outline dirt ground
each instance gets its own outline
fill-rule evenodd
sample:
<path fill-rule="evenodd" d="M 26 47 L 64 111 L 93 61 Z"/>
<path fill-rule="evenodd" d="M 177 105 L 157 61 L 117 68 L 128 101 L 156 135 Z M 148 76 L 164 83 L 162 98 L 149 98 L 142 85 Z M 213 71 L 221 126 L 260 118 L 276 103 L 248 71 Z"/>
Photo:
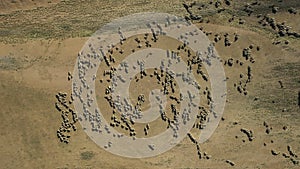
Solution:
<path fill-rule="evenodd" d="M 233 1 L 227 6 L 223 0 L 217 9 L 214 1 L 197 1 L 196 6 L 190 7 L 192 12 L 203 17 L 203 23 L 196 20 L 191 21 L 207 34 L 212 43 L 218 33 L 222 39 L 214 44 L 223 62 L 230 58 L 244 62 L 243 67 L 234 62 L 233 66 L 224 65 L 227 81 L 227 99 L 223 118 L 215 132 L 207 142 L 200 144 L 202 153 L 206 152 L 210 157 L 209 159 L 198 159 L 196 145 L 187 137 L 172 149 L 160 155 L 150 158 L 136 159 L 126 158 L 114 155 L 99 147 L 90 139 L 77 122 L 78 130 L 70 133 L 70 144 L 65 144 L 59 140 L 56 133 L 62 122 L 61 114 L 55 107 L 56 100 L 55 95 L 59 92 L 65 92 L 70 95 L 72 82 L 67 80 L 67 73 L 73 71 L 78 53 L 91 35 L 100 27 L 116 18 L 139 12 L 164 12 L 181 16 L 189 16 L 182 3 L 190 4 L 195 1 L 135 0 L 123 0 L 117 1 L 111 0 L 37 1 L 25 0 L 21 1 L 1 0 L 0 5 L 0 108 L 1 129 L 0 142 L 0 168 L 10 169 L 21 168 L 55 168 L 59 169 L 72 168 L 81 169 L 96 168 L 152 168 L 162 169 L 169 168 L 199 168 L 204 169 L 227 168 L 288 169 L 299 168 L 300 154 L 300 107 L 299 103 L 300 81 L 300 38 L 293 36 L 278 36 L 277 30 L 273 30 L 269 25 L 263 26 L 258 23 L 265 15 L 274 18 L 278 24 L 284 22 L 294 31 L 300 33 L 300 2 L 296 0 L 284 1 L 262 1 L 260 5 L 252 5 L 253 12 L 250 17 L 244 10 L 247 2 Z M 242 80 L 241 75 L 246 76 L 248 64 L 252 69 L 253 78 L 247 86 L 247 95 L 238 92 L 235 86 Z M 131 92 L 134 99 L 142 91 L 146 94 L 150 88 L 144 89 L 139 83 L 133 83 Z M 255 62 L 251 63 L 242 57 L 243 50 L 253 44 L 251 52 Z M 240 131 L 243 127 L 253 132 L 254 139 L 249 141 L 246 134 Z M 170 48 L 174 43 L 167 39 L 157 46 L 163 48 Z M 224 33 L 227 33 L 232 45 L 224 47 Z M 153 133 L 159 133 L 160 123 L 152 123 Z M 279 8 L 277 13 L 272 13 L 272 4 Z M 294 15 L 288 11 L 292 7 L 298 12 Z M 235 33 L 239 35 L 239 39 L 233 43 Z M 141 83 L 149 83 L 150 79 L 145 78 Z M 239 24 L 239 18 L 245 20 L 245 24 Z M 96 90 L 104 91 L 100 83 Z M 235 14 L 233 22 L 227 21 Z M 231 166 L 226 160 L 232 161 L 235 165 Z M 248 1 L 249 5 L 256 1 Z M 291 153 L 287 148 L 291 146 Z M 256 16 L 262 14 L 260 18 Z M 268 124 L 267 128 L 264 122 Z"/>

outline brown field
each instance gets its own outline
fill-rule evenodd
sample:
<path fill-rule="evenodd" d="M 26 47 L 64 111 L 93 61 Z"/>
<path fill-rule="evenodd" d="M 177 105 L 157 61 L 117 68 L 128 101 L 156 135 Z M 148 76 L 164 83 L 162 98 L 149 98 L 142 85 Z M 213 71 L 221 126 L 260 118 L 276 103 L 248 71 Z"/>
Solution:
<path fill-rule="evenodd" d="M 300 109 L 299 105 L 300 79 L 300 37 L 286 36 L 281 37 L 269 26 L 262 26 L 257 22 L 265 15 L 275 18 L 277 23 L 285 22 L 294 31 L 300 33 L 300 2 L 296 0 L 283 1 L 271 0 L 262 1 L 260 5 L 253 5 L 254 13 L 250 16 L 243 10 L 246 2 L 240 1 L 232 1 L 230 7 L 222 1 L 221 6 L 217 9 L 212 5 L 205 6 L 202 10 L 192 7 L 191 11 L 204 17 L 204 22 L 192 21 L 206 32 L 211 32 L 209 39 L 213 42 L 217 33 L 223 38 L 214 45 L 223 61 L 231 59 L 243 61 L 244 65 L 240 66 L 234 62 L 233 66 L 224 66 L 227 79 L 227 99 L 223 119 L 210 139 L 201 145 L 201 150 L 212 157 L 208 159 L 199 159 L 196 147 L 187 137 L 172 149 L 158 156 L 141 159 L 131 159 L 114 155 L 97 146 L 87 135 L 77 122 L 77 132 L 71 132 L 70 144 L 63 143 L 57 138 L 56 133 L 62 122 L 61 113 L 56 110 L 55 105 L 56 100 L 55 95 L 59 92 L 65 92 L 70 96 L 72 82 L 67 80 L 67 73 L 73 71 L 78 53 L 91 35 L 102 26 L 117 18 L 139 12 L 163 12 L 181 16 L 189 16 L 180 0 L 167 1 L 163 0 L 51 0 L 47 1 L 19 0 L 1 0 L 0 5 L 0 114 L 1 123 L 0 148 L 0 168 L 6 169 L 27 168 L 87 169 L 110 168 L 136 168 L 163 169 L 167 168 L 186 169 L 190 168 L 217 169 L 231 168 L 250 169 L 293 169 L 299 168 L 300 154 Z M 252 69 L 253 79 L 247 86 L 248 95 L 240 94 L 233 85 L 239 83 L 241 73 L 246 77 L 248 64 Z M 135 100 L 141 91 L 146 95 L 151 90 L 141 85 L 151 82 L 150 78 L 146 78 L 138 83 L 132 83 L 132 100 Z M 244 60 L 241 52 L 251 44 L 255 47 L 250 52 L 256 62 L 252 64 Z M 162 48 L 170 48 L 179 44 L 167 38 L 162 38 L 156 45 Z M 239 34 L 239 39 L 228 47 L 224 46 L 224 33 L 229 33 L 230 42 L 234 40 L 234 33 Z M 242 127 L 253 131 L 254 141 L 249 141 L 246 135 L 241 132 Z M 151 136 L 159 132 L 162 124 L 153 122 Z M 274 14 L 270 8 L 272 4 L 279 7 L 278 12 Z M 268 123 L 272 130 L 267 134 L 264 122 Z M 197 0 L 199 6 L 210 2 L 205 0 Z M 297 14 L 292 14 L 287 11 L 292 7 L 297 10 Z M 291 147 L 296 156 L 290 155 L 287 146 Z M 234 161 L 235 167 L 228 164 L 226 160 Z M 97 90 L 105 92 L 98 82 Z M 239 18 L 245 20 L 245 24 L 239 24 Z M 228 22 L 234 13 L 235 18 L 232 22 Z M 183 3 L 190 4 L 195 1 L 188 0 Z M 225 8 L 221 13 L 216 12 L 221 8 Z M 207 83 L 201 82 L 200 84 L 209 87 Z M 272 43 L 280 40 L 278 46 Z M 261 18 L 257 18 L 257 14 L 263 14 Z M 272 150 L 280 154 L 272 155 Z M 149 106 L 147 100 L 144 109 Z M 140 132 L 137 136 L 144 137 Z M 127 47 L 132 48 L 130 42 Z M 278 81 L 282 81 L 282 88 Z M 99 99 L 99 106 L 103 100 Z M 193 129 L 195 135 L 199 133 Z M 260 50 L 255 50 L 258 45 Z M 290 156 L 285 158 L 283 154 Z M 104 117 L 110 118 L 108 114 Z M 101 67 L 99 72 L 103 71 Z"/>

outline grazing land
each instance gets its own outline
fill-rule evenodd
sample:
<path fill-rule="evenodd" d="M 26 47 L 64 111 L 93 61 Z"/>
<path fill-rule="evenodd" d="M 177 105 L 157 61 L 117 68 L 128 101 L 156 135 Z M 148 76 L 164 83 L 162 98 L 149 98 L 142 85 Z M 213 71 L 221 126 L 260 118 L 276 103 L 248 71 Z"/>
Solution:
<path fill-rule="evenodd" d="M 300 166 L 300 26 L 300 2 L 296 0 L 283 1 L 277 0 L 252 1 L 222 0 L 173 1 L 159 0 L 43 0 L 1 0 L 0 5 L 0 108 L 1 129 L 0 140 L 0 166 L 5 169 L 28 168 L 86 169 L 111 168 L 155 168 L 159 169 L 172 168 L 239 168 L 243 169 L 250 168 L 264 169 L 273 168 L 280 169 L 285 168 L 292 169 Z M 64 124 L 62 117 L 63 112 L 74 110 L 71 97 L 72 89 L 72 76 L 78 53 L 92 34 L 113 19 L 140 12 L 161 12 L 183 17 L 195 24 L 214 44 L 225 70 L 227 87 L 226 104 L 222 119 L 211 138 L 198 146 L 193 142 L 193 137 L 197 138 L 201 132 L 197 124 L 182 141 L 169 151 L 154 157 L 137 159 L 118 156 L 110 153 L 93 142 L 76 119 L 72 119 L 72 112 L 67 115 L 77 128 L 67 132 L 58 131 Z M 150 107 L 148 97 L 151 90 L 160 87 L 155 76 L 154 69 L 148 69 L 146 78 L 140 79 L 138 74 L 130 86 L 131 101 L 135 103 L 142 100 L 138 98 L 142 93 L 146 98 L 140 109 L 145 110 Z M 109 84 L 102 76 L 107 67 L 99 67 L 96 83 L 97 101 L 106 113 L 102 115 L 109 121 L 111 117 L 111 108 L 103 97 L 106 88 Z M 145 125 L 136 124 L 136 136 L 148 138 L 157 134 L 168 125 L 160 121 L 153 121 L 145 132 Z M 143 39 L 145 35 L 137 35 L 127 39 L 123 47 L 125 52 L 115 54 L 116 59 L 124 57 L 133 49 L 137 51 L 147 48 L 146 46 L 138 47 L 134 38 Z M 156 43 L 151 41 L 153 47 L 174 50 L 182 43 L 161 35 Z M 200 75 L 197 79 L 201 87 L 201 107 L 207 108 L 207 92 L 211 86 Z M 68 101 L 68 109 L 58 110 L 56 105 Z M 188 62 L 188 53 L 180 51 L 184 61 Z M 167 109 L 166 114 L 172 116 L 172 109 Z M 173 99 L 167 105 L 175 104 Z M 203 66 L 203 74 L 207 73 Z M 123 132 L 118 127 L 116 131 Z M 64 132 L 69 138 L 64 138 Z"/>

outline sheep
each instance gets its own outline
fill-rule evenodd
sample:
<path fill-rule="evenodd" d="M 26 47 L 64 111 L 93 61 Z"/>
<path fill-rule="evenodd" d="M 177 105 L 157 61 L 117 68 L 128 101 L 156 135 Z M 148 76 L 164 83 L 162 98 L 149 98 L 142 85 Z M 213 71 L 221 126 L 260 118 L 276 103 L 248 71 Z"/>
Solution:
<path fill-rule="evenodd" d="M 280 152 L 276 152 L 275 150 L 271 150 L 272 155 L 276 156 L 280 154 Z"/>
<path fill-rule="evenodd" d="M 253 131 L 243 128 L 242 127 L 241 132 L 242 132 L 247 135 L 247 136 L 249 140 L 249 141 L 253 141 L 254 137 L 253 135 Z"/>
<path fill-rule="evenodd" d="M 235 166 L 235 163 L 229 160 L 226 160 L 226 163 L 230 164 L 231 166 Z"/>

